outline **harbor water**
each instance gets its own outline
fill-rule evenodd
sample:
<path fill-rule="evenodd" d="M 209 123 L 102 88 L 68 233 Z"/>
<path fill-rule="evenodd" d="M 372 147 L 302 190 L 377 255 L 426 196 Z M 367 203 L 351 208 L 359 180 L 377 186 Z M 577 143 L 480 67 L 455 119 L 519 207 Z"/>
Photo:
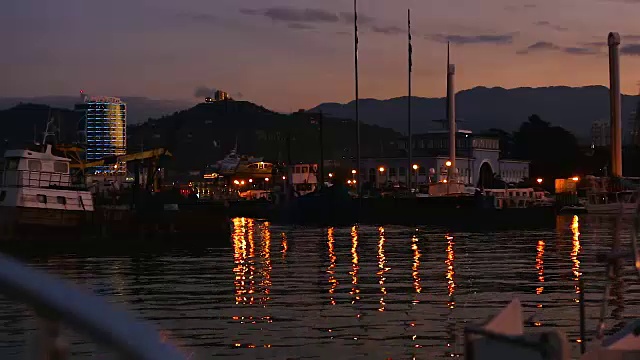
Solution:
<path fill-rule="evenodd" d="M 592 339 L 595 333 L 605 282 L 604 266 L 596 261 L 597 254 L 609 251 L 617 231 L 622 246 L 629 246 L 631 226 L 630 220 L 589 216 L 564 216 L 547 229 L 491 232 L 449 232 L 445 229 L 429 227 L 372 226 L 324 228 L 274 225 L 264 221 L 241 218 L 234 219 L 232 237 L 227 247 L 127 254 L 120 252 L 19 255 L 34 266 L 68 279 L 115 304 L 155 323 L 161 330 L 161 337 L 181 348 L 190 359 L 221 357 L 243 359 L 430 359 L 463 356 L 463 330 L 465 326 L 481 323 L 517 296 L 522 302 L 528 332 L 554 327 L 565 332 L 572 343 L 574 355 L 579 354 L 579 341 Z M 35 321 L 28 307 L 2 298 L 0 304 L 0 359 L 21 359 L 28 350 Z M 614 282 L 607 312 L 607 326 L 610 332 L 638 314 L 640 282 L 629 261 Z M 108 350 L 98 347 L 81 334 L 69 332 L 73 358 L 111 358 Z M 585 283 L 587 339 L 579 339 L 579 280 Z"/>

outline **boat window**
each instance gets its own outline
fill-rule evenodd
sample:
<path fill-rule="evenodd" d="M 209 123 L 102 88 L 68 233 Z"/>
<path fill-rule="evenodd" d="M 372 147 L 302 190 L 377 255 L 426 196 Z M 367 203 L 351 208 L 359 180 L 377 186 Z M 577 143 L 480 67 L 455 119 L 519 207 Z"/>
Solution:
<path fill-rule="evenodd" d="M 300 167 L 296 166 L 294 169 L 294 173 L 299 174 L 301 172 L 300 169 L 301 171 Z"/>
<path fill-rule="evenodd" d="M 66 203 L 66 198 L 63 196 L 57 196 L 56 199 L 57 203 L 62 205 L 66 205 L 67 201 Z"/>
<path fill-rule="evenodd" d="M 66 162 L 60 161 L 55 161 L 54 164 L 54 172 L 61 173 L 68 173 L 68 165 Z"/>
<path fill-rule="evenodd" d="M 308 173 L 309 168 L 307 166 L 303 166 L 305 167 L 302 167 L 302 173 Z"/>
<path fill-rule="evenodd" d="M 6 169 L 9 170 L 15 170 L 18 168 L 19 160 L 20 159 L 13 158 L 9 158 L 8 160 L 7 158 Z"/>
<path fill-rule="evenodd" d="M 38 160 L 28 160 L 28 169 L 31 171 L 41 171 L 42 167 L 42 165 L 40 161 Z"/>
<path fill-rule="evenodd" d="M 46 204 L 47 202 L 47 197 L 46 195 L 38 194 L 37 197 L 37 201 L 40 203 Z"/>
<path fill-rule="evenodd" d="M 0 191 L 0 202 L 4 201 L 4 200 L 6 197 L 6 191 Z"/>

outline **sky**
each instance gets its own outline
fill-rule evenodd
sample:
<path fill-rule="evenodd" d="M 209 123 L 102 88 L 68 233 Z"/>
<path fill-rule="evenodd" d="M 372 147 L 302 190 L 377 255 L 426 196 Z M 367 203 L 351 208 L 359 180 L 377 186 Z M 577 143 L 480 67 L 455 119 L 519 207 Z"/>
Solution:
<path fill-rule="evenodd" d="M 0 20 L 0 96 L 76 95 L 80 90 L 97 95 L 142 96 L 157 99 L 199 100 L 208 89 L 221 89 L 240 99 L 251 101 L 278 111 L 293 111 L 327 102 L 347 102 L 354 99 L 352 0 L 5 0 Z M 493 87 L 608 85 L 608 62 L 606 40 L 609 31 L 618 31 L 622 37 L 621 54 L 622 91 L 637 94 L 640 77 L 640 29 L 636 26 L 640 0 L 426 0 L 358 0 L 360 97 L 385 99 L 407 95 L 407 9 L 411 7 L 413 44 L 413 95 L 429 97 L 444 97 L 446 77 L 446 42 L 451 41 L 451 57 L 457 68 L 456 83 L 459 90 L 480 86 Z"/>

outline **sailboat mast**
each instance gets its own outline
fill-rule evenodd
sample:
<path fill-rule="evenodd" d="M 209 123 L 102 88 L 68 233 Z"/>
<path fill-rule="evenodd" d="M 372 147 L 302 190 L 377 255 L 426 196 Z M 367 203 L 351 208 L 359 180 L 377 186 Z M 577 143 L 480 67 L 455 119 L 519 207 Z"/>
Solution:
<path fill-rule="evenodd" d="M 407 184 L 409 189 L 413 188 L 412 187 L 412 177 L 413 173 L 412 158 L 412 139 L 411 116 L 412 78 L 412 46 L 411 39 L 412 41 L 411 28 L 411 16 L 410 9 L 408 9 L 408 78 L 408 99 L 407 104 L 408 138 L 407 145 L 408 143 L 408 155 L 407 178 Z M 417 176 L 416 178 L 416 187 L 417 185 Z"/>
<path fill-rule="evenodd" d="M 354 0 L 354 59 L 355 81 L 355 111 L 356 133 L 356 170 L 358 175 L 356 184 L 358 196 L 361 196 L 361 163 L 360 134 L 359 104 L 359 78 L 358 55 L 358 45 L 359 41 L 358 36 L 358 27 L 357 4 L 357 0 Z"/>

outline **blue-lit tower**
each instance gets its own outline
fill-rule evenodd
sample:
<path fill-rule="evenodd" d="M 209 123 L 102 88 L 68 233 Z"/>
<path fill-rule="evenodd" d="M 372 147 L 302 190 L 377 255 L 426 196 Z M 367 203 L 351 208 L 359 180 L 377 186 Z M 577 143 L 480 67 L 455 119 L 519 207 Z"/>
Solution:
<path fill-rule="evenodd" d="M 90 97 L 81 92 L 83 103 L 76 105 L 75 110 L 84 112 L 85 118 L 85 142 L 86 140 L 85 161 L 90 162 L 113 156 L 122 155 L 126 154 L 126 104 L 116 97 L 110 97 L 98 96 Z M 97 172 L 118 170 L 122 171 L 125 169 L 111 169 L 105 168 L 96 168 Z"/>

